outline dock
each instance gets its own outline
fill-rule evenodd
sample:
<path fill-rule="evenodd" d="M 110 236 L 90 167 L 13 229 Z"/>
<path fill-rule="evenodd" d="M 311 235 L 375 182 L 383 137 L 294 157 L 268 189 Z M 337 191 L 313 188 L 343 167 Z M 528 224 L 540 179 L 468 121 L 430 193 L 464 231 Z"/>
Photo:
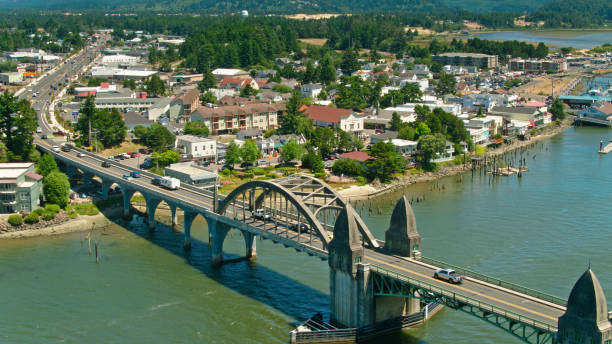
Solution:
<path fill-rule="evenodd" d="M 601 141 L 600 144 L 600 149 L 598 152 L 598 153 L 603 154 L 607 154 L 612 151 L 612 140 L 610 140 L 610 142 L 604 147 L 602 147 L 603 143 Z"/>

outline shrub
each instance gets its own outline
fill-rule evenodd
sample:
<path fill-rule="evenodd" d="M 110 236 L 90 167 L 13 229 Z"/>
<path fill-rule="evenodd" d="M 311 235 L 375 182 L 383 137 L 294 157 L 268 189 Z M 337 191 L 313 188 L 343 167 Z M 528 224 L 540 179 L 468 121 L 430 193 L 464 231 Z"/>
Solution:
<path fill-rule="evenodd" d="M 269 172 L 270 171 L 271 171 L 275 170 L 275 166 L 267 166 L 263 167 L 264 170 Z"/>
<path fill-rule="evenodd" d="M 251 170 L 251 172 L 255 175 L 263 175 L 265 174 L 265 170 L 263 168 L 257 167 L 253 167 Z"/>
<path fill-rule="evenodd" d="M 225 176 L 229 176 L 231 172 L 228 168 L 224 168 L 221 173 L 221 174 Z"/>
<path fill-rule="evenodd" d="M 44 211 L 42 215 L 42 219 L 45 221 L 49 221 L 54 219 L 55 217 L 55 213 L 50 211 Z"/>
<path fill-rule="evenodd" d="M 78 213 L 77 215 L 76 211 L 72 211 L 68 213 L 68 217 L 71 219 L 74 219 L 78 217 Z"/>
<path fill-rule="evenodd" d="M 332 167 L 333 173 L 337 175 L 342 175 L 341 174 L 349 176 L 361 176 L 365 174 L 365 169 L 362 164 L 354 160 L 350 159 L 340 159 L 335 162 Z"/>
<path fill-rule="evenodd" d="M 40 222 L 39 221 L 39 217 L 36 213 L 32 212 L 24 218 L 24 222 L 28 224 L 32 224 Z"/>
<path fill-rule="evenodd" d="M 54 204 L 47 204 L 44 209 L 47 212 L 52 212 L 54 214 L 58 213 L 60 211 L 60 207 L 58 205 Z"/>
<path fill-rule="evenodd" d="M 273 173 L 269 172 L 271 173 L 266 173 L 266 177 L 271 178 L 269 179 L 274 179 L 278 177 L 277 174 Z"/>
<path fill-rule="evenodd" d="M 363 176 L 358 176 L 356 177 L 356 181 L 359 185 L 363 185 L 367 184 L 367 181 L 365 177 Z"/>
<path fill-rule="evenodd" d="M 43 214 L 44 210 L 43 208 L 38 208 L 34 210 L 31 212 L 37 215 L 37 216 L 41 216 Z"/>
<path fill-rule="evenodd" d="M 326 177 L 326 173 L 322 172 L 317 172 L 319 173 L 315 173 L 314 176 L 316 178 L 322 179 Z"/>
<path fill-rule="evenodd" d="M 8 217 L 8 223 L 12 226 L 16 227 L 22 225 L 24 222 L 22 216 L 19 214 L 13 214 Z"/>

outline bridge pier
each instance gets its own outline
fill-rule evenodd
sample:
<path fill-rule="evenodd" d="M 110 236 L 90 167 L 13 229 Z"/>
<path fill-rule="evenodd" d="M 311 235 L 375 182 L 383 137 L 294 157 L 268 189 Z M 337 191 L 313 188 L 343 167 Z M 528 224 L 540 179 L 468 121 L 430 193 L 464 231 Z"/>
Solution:
<path fill-rule="evenodd" d="M 184 214 L 184 250 L 188 252 L 191 248 L 190 233 L 192 224 L 197 214 L 193 212 L 185 211 Z"/>
<path fill-rule="evenodd" d="M 130 214 L 131 206 L 131 199 L 135 191 L 129 189 L 124 186 L 122 186 L 123 192 L 123 214 L 124 218 L 129 218 Z"/>
<path fill-rule="evenodd" d="M 227 234 L 231 227 L 230 226 L 215 219 L 211 218 L 207 218 L 209 234 L 212 238 L 211 257 L 211 262 L 212 266 L 219 265 L 223 262 L 223 246 L 224 240 Z"/>
<path fill-rule="evenodd" d="M 102 179 L 102 199 L 107 201 L 110 188 L 113 183 L 112 181 L 108 180 Z"/>
<path fill-rule="evenodd" d="M 175 228 L 176 227 L 178 222 L 177 211 L 177 206 L 173 204 L 169 204 L 169 205 L 171 212 L 171 223 L 173 228 Z"/>
<path fill-rule="evenodd" d="M 385 249 L 393 253 L 403 256 L 413 258 L 420 256 L 420 248 L 421 238 L 417 230 L 416 222 L 414 214 L 406 196 L 402 196 L 396 204 L 392 214 L 389 227 L 385 234 Z"/>
<path fill-rule="evenodd" d="M 242 232 L 245 241 L 246 251 L 246 258 L 250 260 L 252 260 L 256 259 L 257 254 L 256 253 L 256 236 L 249 232 L 246 231 Z"/>
<path fill-rule="evenodd" d="M 146 197 L 146 207 L 148 219 L 148 226 L 150 230 L 156 229 L 155 228 L 155 226 L 156 222 L 154 216 L 155 216 L 155 212 L 157 207 L 161 201 L 162 200 L 150 197 Z"/>
<path fill-rule="evenodd" d="M 93 179 L 94 175 L 92 173 L 84 172 L 82 176 L 83 185 L 86 187 L 90 187 L 93 183 Z"/>

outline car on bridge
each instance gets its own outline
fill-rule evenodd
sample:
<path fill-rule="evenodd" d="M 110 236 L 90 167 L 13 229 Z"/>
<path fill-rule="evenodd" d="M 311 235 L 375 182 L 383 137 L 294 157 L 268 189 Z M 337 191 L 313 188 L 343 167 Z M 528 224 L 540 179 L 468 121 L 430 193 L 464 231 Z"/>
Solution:
<path fill-rule="evenodd" d="M 310 228 L 307 224 L 303 223 L 300 223 L 299 226 L 299 230 L 302 234 L 303 233 L 309 232 Z M 288 226 L 289 229 L 297 232 L 298 230 L 298 225 L 297 223 L 293 223 Z"/>
<path fill-rule="evenodd" d="M 53 147 L 52 145 L 52 150 L 55 152 L 60 152 L 60 147 L 56 145 L 54 145 Z"/>
<path fill-rule="evenodd" d="M 81 158 L 86 156 L 84 153 L 80 152 L 78 154 L 77 152 L 77 157 Z"/>
<path fill-rule="evenodd" d="M 139 178 L 141 177 L 141 173 L 138 171 L 132 171 L 130 174 L 131 177 L 135 178 Z"/>
<path fill-rule="evenodd" d="M 123 177 L 123 179 L 127 180 L 131 180 L 133 179 L 131 175 L 129 174 L 124 174 Z"/>
<path fill-rule="evenodd" d="M 437 269 L 434 273 L 433 277 L 437 279 L 444 280 L 454 284 L 460 283 L 464 280 L 464 276 L 457 274 L 454 270 L 450 269 Z"/>
<path fill-rule="evenodd" d="M 256 209 L 252 214 L 252 216 L 253 218 L 265 221 L 269 221 L 271 219 L 271 215 L 267 213 L 265 213 L 264 209 Z"/>
<path fill-rule="evenodd" d="M 105 168 L 109 168 L 111 167 L 111 163 L 108 161 L 103 161 L 101 165 L 101 166 Z"/>
<path fill-rule="evenodd" d="M 161 178 L 153 178 L 152 181 L 151 181 L 153 185 L 155 185 L 160 186 L 161 184 Z"/>

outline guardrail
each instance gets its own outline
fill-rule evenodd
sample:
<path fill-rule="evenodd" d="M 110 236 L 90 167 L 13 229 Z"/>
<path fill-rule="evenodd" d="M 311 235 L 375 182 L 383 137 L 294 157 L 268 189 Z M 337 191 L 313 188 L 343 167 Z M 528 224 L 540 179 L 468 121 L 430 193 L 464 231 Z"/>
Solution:
<path fill-rule="evenodd" d="M 523 286 L 492 277 L 467 269 L 434 259 L 425 257 L 421 257 L 419 261 L 439 267 L 450 268 L 462 275 L 504 288 L 508 289 L 549 302 L 565 307 L 567 306 L 567 300 L 531 289 Z"/>
<path fill-rule="evenodd" d="M 434 294 L 465 304 L 478 307 L 479 309 L 500 315 L 508 319 L 511 319 L 540 330 L 552 333 L 557 331 L 557 328 L 548 324 L 520 314 L 477 300 L 461 294 L 447 290 L 435 285 L 415 279 L 397 272 L 391 271 L 376 265 L 370 265 L 370 269 L 378 273 L 394 279 L 408 283 L 412 286 L 422 288 Z"/>

